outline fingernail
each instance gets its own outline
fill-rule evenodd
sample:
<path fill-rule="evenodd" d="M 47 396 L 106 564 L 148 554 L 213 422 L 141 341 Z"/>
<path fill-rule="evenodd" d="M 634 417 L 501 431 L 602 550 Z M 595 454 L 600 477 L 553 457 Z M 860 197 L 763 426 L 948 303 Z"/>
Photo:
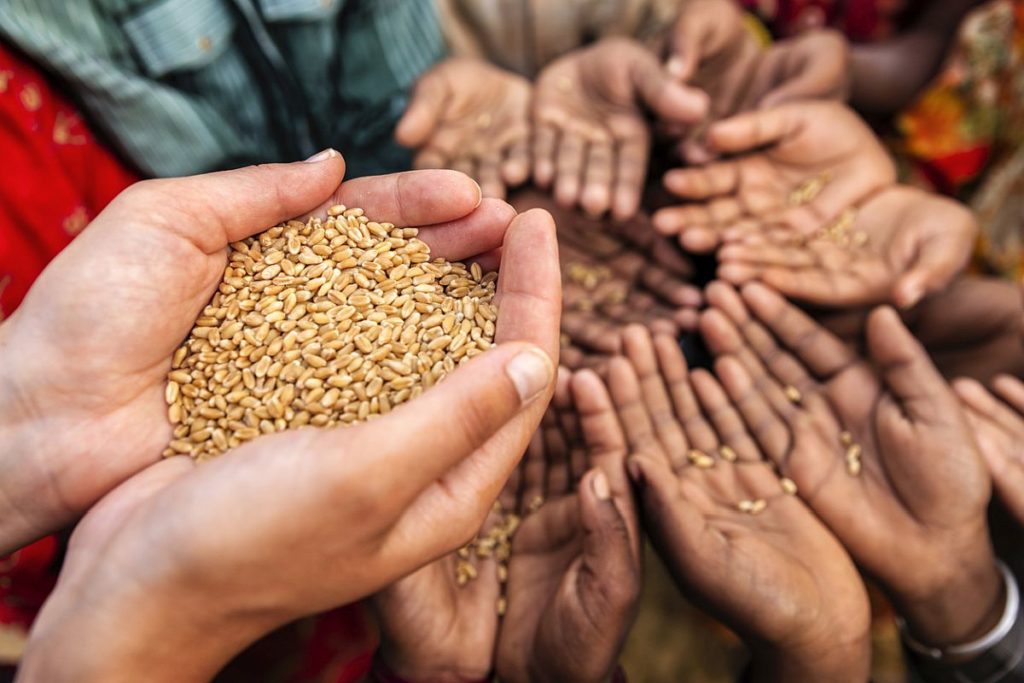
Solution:
<path fill-rule="evenodd" d="M 592 478 L 591 483 L 592 489 L 598 500 L 605 501 L 609 500 L 611 496 L 610 486 L 607 477 L 602 471 L 598 470 Z"/>
<path fill-rule="evenodd" d="M 684 62 L 679 56 L 673 56 L 667 61 L 666 68 L 670 75 L 677 78 L 683 75 L 684 69 Z"/>
<path fill-rule="evenodd" d="M 538 348 L 530 348 L 518 354 L 506 366 L 506 372 L 516 389 L 522 403 L 528 402 L 544 390 L 550 383 L 554 374 L 554 369 L 549 357 Z"/>
<path fill-rule="evenodd" d="M 318 163 L 339 155 L 337 151 L 332 148 L 328 148 L 321 151 L 307 159 L 306 159 L 304 163 Z"/>

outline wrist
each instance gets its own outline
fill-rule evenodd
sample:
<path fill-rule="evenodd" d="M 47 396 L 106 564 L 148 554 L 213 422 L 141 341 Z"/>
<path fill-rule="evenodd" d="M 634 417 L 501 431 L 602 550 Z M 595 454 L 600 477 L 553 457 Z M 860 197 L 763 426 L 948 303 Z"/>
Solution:
<path fill-rule="evenodd" d="M 278 623 L 227 612 L 221 608 L 219 600 L 145 577 L 119 578 L 115 581 L 96 576 L 101 570 L 85 577 L 75 576 L 61 583 L 48 600 L 33 629 L 19 671 L 24 680 L 69 681 L 190 681 L 209 681 L 235 655 L 275 627 Z"/>
<path fill-rule="evenodd" d="M 994 628 L 1002 614 L 1006 598 L 1004 581 L 990 546 L 984 552 L 973 554 L 959 554 L 960 557 L 975 558 L 947 573 L 943 580 L 930 584 L 926 591 L 892 596 L 896 608 L 904 621 L 908 633 L 914 640 L 931 647 L 952 646 L 976 640 Z"/>
<path fill-rule="evenodd" d="M 854 639 L 837 639 L 832 643 L 810 648 L 753 647 L 748 680 L 752 683 L 765 683 L 777 681 L 825 681 L 861 683 L 869 678 L 871 663 L 871 650 L 869 634 L 865 632 Z"/>
<path fill-rule="evenodd" d="M 15 339 L 16 315 L 0 325 L 0 555 L 13 551 L 41 537 L 52 530 L 45 509 L 46 501 L 52 500 L 52 491 L 49 479 L 38 467 L 38 454 L 43 446 L 38 439 L 40 432 L 32 410 L 30 397 L 16 375 L 16 370 L 20 365 Z"/>
<path fill-rule="evenodd" d="M 407 660 L 398 655 L 383 641 L 375 654 L 369 678 L 370 683 L 480 683 L 490 680 L 488 673 L 477 674 L 450 669 L 446 669 Z"/>

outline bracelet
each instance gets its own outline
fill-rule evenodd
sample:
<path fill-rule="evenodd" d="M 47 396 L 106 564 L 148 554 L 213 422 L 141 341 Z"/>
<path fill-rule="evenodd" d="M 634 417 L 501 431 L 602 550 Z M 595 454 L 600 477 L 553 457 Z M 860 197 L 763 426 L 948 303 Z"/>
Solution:
<path fill-rule="evenodd" d="M 910 635 L 904 619 L 897 616 L 896 620 L 902 638 L 906 646 L 914 652 L 934 660 L 940 660 L 949 656 L 968 657 L 985 652 L 997 644 L 1008 635 L 1016 621 L 1020 604 L 1020 595 L 1017 581 L 1006 565 L 997 559 L 997 565 L 1003 577 L 1007 592 L 1006 604 L 1003 614 L 996 626 L 988 633 L 980 638 L 964 644 L 944 647 L 932 647 L 919 642 Z"/>

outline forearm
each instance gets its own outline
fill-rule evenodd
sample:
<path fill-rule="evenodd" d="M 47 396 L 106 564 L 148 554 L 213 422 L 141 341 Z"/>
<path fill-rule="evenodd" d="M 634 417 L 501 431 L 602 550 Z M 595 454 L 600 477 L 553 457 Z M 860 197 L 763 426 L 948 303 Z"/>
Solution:
<path fill-rule="evenodd" d="M 53 681 L 102 682 L 139 681 L 178 683 L 209 681 L 235 655 L 274 627 L 276 623 L 249 616 L 226 615 L 219 600 L 190 595 L 178 590 L 126 579 L 116 584 L 92 577 L 84 581 L 62 582 L 48 600 L 31 634 L 19 671 L 18 682 Z"/>
<path fill-rule="evenodd" d="M 857 108 L 865 113 L 883 115 L 895 113 L 909 105 L 940 69 L 961 21 L 968 11 L 977 4 L 979 0 L 950 0 L 946 2 L 929 3 L 915 22 L 900 36 L 879 44 L 855 46 L 852 51 L 853 92 L 852 101 Z"/>

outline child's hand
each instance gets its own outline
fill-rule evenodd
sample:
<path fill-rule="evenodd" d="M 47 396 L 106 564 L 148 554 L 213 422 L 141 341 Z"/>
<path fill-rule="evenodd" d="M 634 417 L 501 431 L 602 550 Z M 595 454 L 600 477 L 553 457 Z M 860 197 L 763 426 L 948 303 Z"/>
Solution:
<path fill-rule="evenodd" d="M 702 93 L 673 81 L 653 53 L 637 42 L 623 38 L 608 38 L 562 57 L 545 68 L 537 79 L 534 102 L 534 178 L 540 186 L 546 188 L 554 184 L 556 199 L 565 207 L 580 205 L 590 214 L 599 216 L 610 209 L 616 219 L 625 219 L 634 215 L 638 209 L 647 170 L 651 136 L 646 116 L 649 112 L 661 121 L 689 125 L 701 120 L 707 112 L 707 97 Z"/>
<path fill-rule="evenodd" d="M 869 127 L 852 111 L 838 102 L 805 102 L 744 114 L 713 124 L 708 131 L 708 144 L 714 153 L 741 154 L 734 158 L 713 162 L 705 166 L 674 170 L 667 173 L 663 181 L 668 191 L 692 203 L 660 210 L 654 216 L 654 226 L 664 235 L 678 235 L 682 246 L 693 252 L 709 252 L 724 239 L 735 240 L 747 233 L 778 225 L 808 238 L 840 217 L 844 211 L 879 190 L 895 183 L 895 167 Z"/>
<path fill-rule="evenodd" d="M 713 308 L 701 318 L 701 329 L 713 352 L 720 357 L 717 366 L 723 385 L 767 455 L 794 481 L 814 512 L 830 527 L 861 567 L 881 583 L 919 641 L 938 646 L 968 642 L 994 627 L 1003 607 L 1002 583 L 988 535 L 986 509 L 990 495 L 989 478 L 966 419 L 952 391 L 893 309 L 878 309 L 869 317 L 866 330 L 867 357 L 863 359 L 797 308 L 763 285 L 748 285 L 741 295 L 721 283 L 708 287 L 707 296 Z"/>
<path fill-rule="evenodd" d="M 641 323 L 656 331 L 675 335 L 695 329 L 702 298 L 700 290 L 691 283 L 694 273 L 693 267 L 677 246 L 651 229 L 648 216 L 642 213 L 625 222 L 590 218 L 578 211 L 562 209 L 549 196 L 527 189 L 511 198 L 513 206 L 520 210 L 543 208 L 551 212 L 556 221 L 562 277 L 563 309 L 560 329 L 573 347 L 562 357 L 562 364 L 574 369 L 587 365 L 586 354 L 614 354 L 620 351 L 620 332 L 628 323 Z"/>
<path fill-rule="evenodd" d="M 481 61 L 454 57 L 442 62 L 421 77 L 417 83 L 407 110 L 396 128 L 396 139 L 400 144 L 417 150 L 413 166 L 418 169 L 447 168 L 461 171 L 477 180 L 485 197 L 505 198 L 506 188 L 522 184 L 529 175 L 529 110 L 532 87 L 527 79 Z"/>
<path fill-rule="evenodd" d="M 645 528 L 682 591 L 743 636 L 754 650 L 754 679 L 793 680 L 865 681 L 870 661 L 868 637 L 869 611 L 865 588 L 844 549 L 799 498 L 787 492 L 743 422 L 716 380 L 704 370 L 689 372 L 676 340 L 662 335 L 652 340 L 647 332 L 634 326 L 623 335 L 627 359 L 612 360 L 608 380 L 630 447 L 630 470 L 639 492 Z"/>
<path fill-rule="evenodd" d="M 851 208 L 833 224 L 808 240 L 785 227 L 742 235 L 719 250 L 719 278 L 737 285 L 758 279 L 788 296 L 821 306 L 844 307 L 892 303 L 902 308 L 911 308 L 927 295 L 945 288 L 967 264 L 978 227 L 971 212 L 956 202 L 908 187 L 896 186 L 876 194 L 859 207 Z"/>
<path fill-rule="evenodd" d="M 959 380 L 953 385 L 974 429 L 979 448 L 986 461 L 996 489 L 1000 497 L 1019 522 L 1024 526 L 1024 384 L 1014 376 L 1003 375 L 993 380 L 992 389 L 997 396 L 993 396 L 983 385 L 974 380 Z"/>
<path fill-rule="evenodd" d="M 630 485 L 624 466 L 626 445 L 609 396 L 597 376 L 585 370 L 571 377 L 563 369 L 557 382 L 555 399 L 518 472 L 518 512 L 522 521 L 513 541 L 507 587 L 507 612 L 501 626 L 497 654 L 497 674 L 503 682 L 602 683 L 610 679 L 636 611 L 642 580 L 640 531 Z"/>
<path fill-rule="evenodd" d="M 774 107 L 792 101 L 810 99 L 844 99 L 849 89 L 849 50 L 845 39 L 835 31 L 823 30 L 810 31 L 792 39 L 782 41 L 763 49 L 748 26 L 743 11 L 732 0 L 696 0 L 685 4 L 669 35 L 666 68 L 675 79 L 702 89 L 710 96 L 710 119 L 716 120 L 754 109 Z M 699 141 L 691 140 L 683 148 L 685 153 Z M 699 158 L 690 158 L 696 164 Z M 677 133 L 686 134 L 681 128 Z"/>

